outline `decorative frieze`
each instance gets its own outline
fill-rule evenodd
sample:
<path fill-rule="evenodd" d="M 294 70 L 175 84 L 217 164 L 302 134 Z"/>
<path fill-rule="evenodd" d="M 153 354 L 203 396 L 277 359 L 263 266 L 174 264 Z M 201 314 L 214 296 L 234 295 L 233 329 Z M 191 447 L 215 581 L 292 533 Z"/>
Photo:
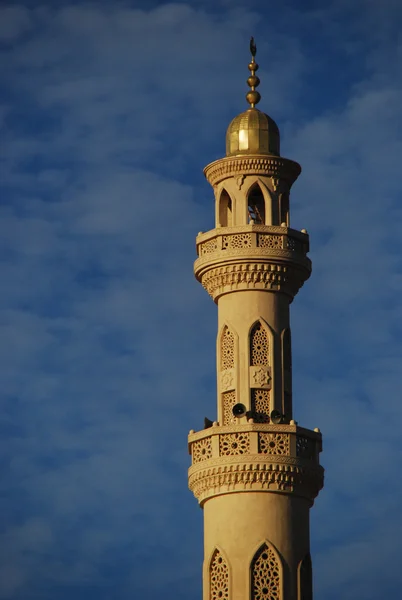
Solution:
<path fill-rule="evenodd" d="M 192 466 L 189 470 L 189 486 L 200 501 L 212 495 L 250 489 L 268 489 L 272 491 L 301 494 L 312 501 L 323 485 L 323 470 L 318 461 L 318 455 L 321 449 L 321 434 L 294 425 L 248 423 L 244 425 L 237 424 L 222 426 L 215 426 L 189 436 L 189 445 L 192 456 Z M 300 448 L 305 447 L 307 441 L 312 454 L 300 456 Z M 234 417 L 228 413 L 227 419 Z"/>
<path fill-rule="evenodd" d="M 247 248 L 267 248 L 265 254 L 274 255 L 269 251 L 276 250 L 284 250 L 287 254 L 282 256 L 289 256 L 298 255 L 305 256 L 309 249 L 308 236 L 287 228 L 280 228 L 271 226 L 251 225 L 246 228 L 219 228 L 200 236 L 201 239 L 197 240 L 197 251 L 199 256 L 202 257 L 223 251 Z"/>
<path fill-rule="evenodd" d="M 249 156 L 228 157 L 212 162 L 204 169 L 204 173 L 207 179 L 212 186 L 229 177 L 238 177 L 241 175 L 263 175 L 277 179 L 285 179 L 290 186 L 297 178 L 301 171 L 300 165 L 294 161 L 280 157 L 272 157 L 257 155 L 247 155 Z"/>
<path fill-rule="evenodd" d="M 205 269 L 203 273 L 199 275 L 199 279 L 206 290 L 214 300 L 224 293 L 245 289 L 258 289 L 283 292 L 293 298 L 308 277 L 309 273 L 306 269 L 297 269 L 292 266 L 269 263 L 249 262 L 246 264 L 229 264 L 208 269 Z"/>
<path fill-rule="evenodd" d="M 200 503 L 212 496 L 225 493 L 257 490 L 291 494 L 295 493 L 308 499 L 312 504 L 323 484 L 323 470 L 321 466 L 317 465 L 310 467 L 296 459 L 287 456 L 260 456 L 259 461 L 247 461 L 247 457 L 243 456 L 221 458 L 218 464 L 192 467 L 189 471 L 189 487 Z"/>

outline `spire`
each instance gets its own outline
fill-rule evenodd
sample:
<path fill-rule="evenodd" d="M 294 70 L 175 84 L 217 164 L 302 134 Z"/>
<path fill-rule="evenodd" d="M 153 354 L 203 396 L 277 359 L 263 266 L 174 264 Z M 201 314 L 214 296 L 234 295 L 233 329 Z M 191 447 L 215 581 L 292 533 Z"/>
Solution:
<path fill-rule="evenodd" d="M 255 108 L 255 105 L 260 101 L 261 97 L 260 93 L 255 89 L 260 83 L 260 79 L 255 73 L 259 67 L 255 60 L 256 51 L 257 51 L 256 45 L 253 37 L 251 37 L 250 42 L 250 50 L 252 57 L 252 59 L 248 66 L 248 68 L 251 74 L 247 80 L 248 85 L 251 89 L 246 96 L 247 102 L 250 104 L 251 108 Z"/>
<path fill-rule="evenodd" d="M 259 67 L 255 60 L 256 50 L 256 44 L 252 36 L 250 42 L 251 61 L 248 65 L 248 68 L 251 73 L 247 80 L 247 85 L 251 88 L 246 95 L 246 99 L 250 106 L 245 111 L 234 118 L 229 125 L 226 135 L 226 156 L 230 156 L 250 154 L 266 154 L 280 156 L 280 137 L 278 128 L 273 119 L 255 107 L 261 98 L 260 93 L 256 89 L 260 83 L 259 77 L 255 74 Z"/>

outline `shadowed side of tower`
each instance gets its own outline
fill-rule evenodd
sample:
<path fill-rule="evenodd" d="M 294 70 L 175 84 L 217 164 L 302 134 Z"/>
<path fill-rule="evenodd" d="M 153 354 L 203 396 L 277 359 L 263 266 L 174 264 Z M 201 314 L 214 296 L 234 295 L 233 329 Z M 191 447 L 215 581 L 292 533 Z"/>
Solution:
<path fill-rule="evenodd" d="M 215 229 L 198 235 L 195 275 L 218 306 L 217 365 L 217 419 L 212 426 L 189 435 L 189 449 L 193 463 L 189 470 L 189 485 L 204 511 L 204 543 L 203 600 L 312 600 L 312 576 L 309 533 L 309 511 L 323 483 L 323 470 L 319 463 L 322 434 L 298 426 L 293 419 L 291 349 L 289 307 L 295 295 L 311 274 L 311 263 L 308 257 L 309 239 L 306 230 L 297 231 L 290 228 L 289 197 L 291 187 L 301 171 L 299 163 L 280 157 L 280 133 L 275 122 L 255 107 L 259 100 L 255 43 L 252 38 L 248 82 L 250 89 L 246 97 L 250 107 L 230 122 L 226 138 L 226 157 L 208 165 L 204 172 L 215 193 Z"/>

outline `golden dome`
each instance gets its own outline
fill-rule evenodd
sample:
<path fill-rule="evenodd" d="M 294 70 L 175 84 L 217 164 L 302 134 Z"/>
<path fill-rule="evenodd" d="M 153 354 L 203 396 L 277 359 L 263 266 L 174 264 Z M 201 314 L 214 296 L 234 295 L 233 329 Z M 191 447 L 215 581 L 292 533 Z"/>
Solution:
<path fill-rule="evenodd" d="M 250 41 L 250 48 L 252 59 L 248 66 L 248 68 L 251 74 L 247 80 L 250 89 L 246 96 L 247 101 L 250 105 L 249 109 L 235 117 L 230 124 L 227 130 L 226 139 L 226 155 L 229 156 L 247 154 L 257 154 L 280 155 L 280 139 L 279 130 L 274 120 L 264 113 L 255 108 L 255 104 L 259 102 L 261 98 L 260 93 L 254 88 L 258 87 L 260 80 L 255 74 L 259 67 L 255 60 L 256 51 L 256 47 L 253 36 Z"/>
<path fill-rule="evenodd" d="M 264 113 L 255 108 L 250 108 L 235 117 L 230 124 L 227 130 L 226 137 L 226 155 L 229 156 L 247 154 L 268 154 L 280 156 L 280 139 L 279 130 L 274 120 Z"/>

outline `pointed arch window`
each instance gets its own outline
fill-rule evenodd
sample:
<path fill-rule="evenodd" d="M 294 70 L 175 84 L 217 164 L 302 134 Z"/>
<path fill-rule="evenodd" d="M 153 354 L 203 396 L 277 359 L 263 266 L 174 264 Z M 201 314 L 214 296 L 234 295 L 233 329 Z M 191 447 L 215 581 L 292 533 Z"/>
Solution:
<path fill-rule="evenodd" d="M 231 198 L 228 193 L 224 188 L 220 194 L 219 201 L 219 221 L 221 227 L 228 227 L 232 226 L 233 222 L 232 207 L 232 202 Z"/>
<path fill-rule="evenodd" d="M 223 371 L 234 368 L 235 354 L 235 338 L 233 333 L 226 325 L 222 331 L 221 340 L 221 370 Z"/>
<path fill-rule="evenodd" d="M 250 334 L 250 366 L 269 366 L 269 341 L 267 332 L 260 321 L 259 321 L 253 325 Z"/>
<path fill-rule="evenodd" d="M 291 334 L 289 329 L 285 329 L 282 333 L 282 364 L 283 386 L 283 412 L 288 419 L 292 419 L 292 365 L 291 342 Z"/>
<path fill-rule="evenodd" d="M 270 388 L 271 376 L 269 366 L 270 363 L 269 354 L 270 349 L 269 344 L 269 336 L 268 332 L 261 322 L 257 321 L 252 327 L 250 331 L 249 346 L 249 359 L 251 370 L 250 374 L 251 380 L 251 410 L 254 421 L 258 423 L 266 423 L 270 422 L 271 393 Z"/>
<path fill-rule="evenodd" d="M 266 221 L 265 216 L 265 199 L 261 189 L 259 185 L 255 184 L 250 190 L 248 196 L 248 222 L 254 221 L 255 224 L 265 224 Z"/>
<path fill-rule="evenodd" d="M 212 556 L 209 569 L 210 587 L 210 600 L 229 600 L 229 570 L 227 562 L 220 551 L 216 549 Z"/>
<path fill-rule="evenodd" d="M 289 194 L 287 193 L 284 193 L 280 194 L 280 224 L 285 223 L 288 227 L 289 225 Z"/>
<path fill-rule="evenodd" d="M 308 552 L 303 559 L 299 564 L 298 571 L 298 600 L 313 600 L 312 572 L 312 565 L 311 556 Z"/>
<path fill-rule="evenodd" d="M 279 561 L 273 550 L 265 543 L 264 543 L 255 554 L 251 564 L 251 600 L 281 600 L 281 574 Z"/>

